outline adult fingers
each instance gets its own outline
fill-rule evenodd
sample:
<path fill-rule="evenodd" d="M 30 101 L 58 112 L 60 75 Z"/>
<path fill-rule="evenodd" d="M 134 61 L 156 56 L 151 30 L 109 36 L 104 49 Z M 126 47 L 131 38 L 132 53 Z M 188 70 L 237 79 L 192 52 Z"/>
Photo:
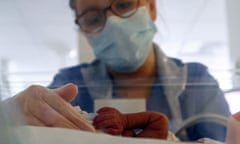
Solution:
<path fill-rule="evenodd" d="M 56 94 L 56 91 L 51 91 L 48 93 L 52 95 L 51 96 L 47 95 L 43 95 L 42 99 L 53 109 L 58 113 L 64 117 L 69 121 L 78 127 L 79 129 L 87 131 L 95 132 L 95 130 L 91 124 L 89 124 L 87 120 L 76 110 L 68 103 L 62 98 L 57 94 L 59 91 Z M 68 92 L 63 90 L 63 89 L 68 90 L 72 88 L 72 86 L 70 85 L 62 89 L 61 94 L 67 94 Z M 73 92 L 72 94 L 74 94 Z"/>
<path fill-rule="evenodd" d="M 68 94 L 68 90 L 73 86 L 57 89 L 56 93 L 56 90 L 50 90 L 44 87 L 38 86 L 32 86 L 25 90 L 22 94 L 21 92 L 20 97 L 17 97 L 18 99 L 25 117 L 28 117 L 28 115 L 32 115 L 44 123 L 45 125 L 50 126 L 60 127 L 71 128 L 82 129 L 80 130 L 90 131 L 94 132 L 95 130 L 88 122 L 83 116 L 82 116 L 68 103 L 57 93 L 59 93 L 63 95 Z M 71 96 L 71 92 L 69 93 Z M 75 91 L 74 93 L 72 93 L 74 95 Z"/>
<path fill-rule="evenodd" d="M 35 118 L 28 117 L 28 123 L 39 124 L 41 125 L 40 120 L 45 125 L 51 127 L 61 127 L 66 128 L 77 129 L 77 126 L 76 126 L 69 121 L 53 109 L 46 103 L 42 101 L 35 103 L 35 107 L 32 107 L 30 110 L 30 112 Z"/>
<path fill-rule="evenodd" d="M 41 126 L 42 127 L 46 126 L 44 123 L 35 117 L 31 116 L 28 116 L 24 121 L 26 124 L 34 126 Z"/>
<path fill-rule="evenodd" d="M 76 85 L 70 83 L 68 84 L 67 84 L 59 88 L 52 90 L 62 97 L 65 101 L 69 102 L 73 100 L 77 94 L 78 93 L 78 89 Z"/>

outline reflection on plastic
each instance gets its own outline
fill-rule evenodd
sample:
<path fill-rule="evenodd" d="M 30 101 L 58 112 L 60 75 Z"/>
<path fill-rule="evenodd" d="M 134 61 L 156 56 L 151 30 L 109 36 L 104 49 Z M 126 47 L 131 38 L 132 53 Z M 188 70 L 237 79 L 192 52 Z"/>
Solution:
<path fill-rule="evenodd" d="M 103 107 L 112 107 L 117 109 L 123 113 L 134 113 L 146 111 L 146 103 L 145 99 L 96 99 L 94 102 L 95 113 L 98 109 L 99 109 Z"/>
<path fill-rule="evenodd" d="M 228 118 L 228 117 L 220 115 L 214 114 L 198 114 L 200 115 L 196 115 L 191 117 L 184 121 L 180 128 L 175 132 L 175 135 L 182 138 L 182 140 L 188 140 L 188 139 L 184 130 L 185 130 L 190 127 L 196 124 L 203 122 L 212 122 L 223 126 L 227 126 Z"/>

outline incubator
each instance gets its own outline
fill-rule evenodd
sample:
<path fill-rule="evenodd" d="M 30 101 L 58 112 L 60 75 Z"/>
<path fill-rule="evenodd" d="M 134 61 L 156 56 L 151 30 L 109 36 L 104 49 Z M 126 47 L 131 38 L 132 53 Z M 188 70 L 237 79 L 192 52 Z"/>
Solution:
<path fill-rule="evenodd" d="M 159 140 L 146 138 L 146 139 L 129 138 L 125 138 L 120 136 L 113 136 L 105 134 L 101 132 L 96 134 L 75 130 L 66 129 L 62 128 L 49 128 L 43 127 L 25 126 L 21 126 L 13 127 L 10 123 L 6 122 L 4 118 L 9 117 L 3 112 L 4 108 L 1 103 L 0 115 L 1 113 L 1 119 L 0 123 L 1 131 L 1 137 L 0 142 L 6 144 L 36 144 L 40 143 L 49 144 L 56 144 L 54 143 L 61 144 L 75 143 L 82 144 L 94 144 L 98 143 L 113 144 L 143 144 L 224 144 L 224 143 L 210 139 L 206 138 L 200 139 L 198 141 L 190 142 L 179 141 L 174 134 L 171 133 L 168 140 Z M 238 132 L 240 132 L 240 128 L 239 126 L 240 122 L 230 122 L 231 128 L 235 127 L 234 130 L 230 130 L 229 136 L 228 134 L 228 139 L 227 144 L 238 144 L 239 142 Z M 90 121 L 96 115 L 88 114 L 87 112 L 83 111 L 78 107 L 75 108 L 82 114 L 86 116 Z"/>
<path fill-rule="evenodd" d="M 4 126 L 4 128 L 11 128 L 11 131 L 1 131 L 3 137 L 8 138 L 10 137 L 4 137 L 9 134 L 12 140 L 12 137 L 16 137 L 17 143 L 12 142 L 8 144 L 36 144 L 40 142 L 42 143 L 49 144 L 56 143 L 60 144 L 73 143 L 85 144 L 87 143 L 91 144 L 98 143 L 114 144 L 123 143 L 135 143 L 139 144 L 143 143 L 154 144 L 156 143 L 167 144 L 223 144 L 227 142 L 227 144 L 239 144 L 238 136 L 240 133 L 239 122 L 235 119 L 225 116 L 217 114 L 209 113 L 202 113 L 194 115 L 186 119 L 177 120 L 178 124 L 179 125 L 173 126 L 176 121 L 170 117 L 169 120 L 169 134 L 167 139 L 163 140 L 159 140 L 147 138 L 143 139 L 133 138 L 128 138 L 120 136 L 112 136 L 103 132 L 95 134 L 90 133 L 81 131 L 73 130 L 62 128 L 54 128 L 27 126 L 22 126 L 12 127 L 11 123 L 7 119 L 10 117 L 6 117 L 6 112 L 4 116 L 6 118 L 5 121 L 1 121 L 1 127 Z M 146 105 L 147 101 L 142 99 L 111 99 L 105 98 L 107 99 L 95 99 L 94 104 L 95 110 L 92 112 L 88 112 L 83 109 L 79 106 L 75 107 L 78 112 L 85 116 L 85 118 L 89 120 L 90 124 L 94 118 L 97 114 L 96 113 L 97 109 L 105 106 L 114 107 L 118 109 L 124 113 L 133 113 L 137 112 L 146 111 L 148 107 Z M 227 141 L 220 141 L 210 137 L 206 138 L 202 138 L 192 141 L 188 139 L 187 133 L 190 128 L 194 126 L 200 127 L 198 126 L 207 127 L 204 125 L 196 125 L 207 122 L 213 125 L 219 125 L 223 127 L 228 129 Z M 8 112 L 10 111 L 6 109 L 6 101 L 4 101 L 4 105 L 1 104 L 1 116 L 3 111 Z M 208 107 L 207 103 L 203 108 Z M 180 86 L 176 82 L 175 86 Z M 20 120 L 19 116 L 16 120 Z M 56 140 L 55 136 L 59 137 Z M 79 87 L 83 87 L 81 84 Z M 207 135 L 208 131 L 205 131 Z M 88 85 L 93 87 L 93 85 Z"/>

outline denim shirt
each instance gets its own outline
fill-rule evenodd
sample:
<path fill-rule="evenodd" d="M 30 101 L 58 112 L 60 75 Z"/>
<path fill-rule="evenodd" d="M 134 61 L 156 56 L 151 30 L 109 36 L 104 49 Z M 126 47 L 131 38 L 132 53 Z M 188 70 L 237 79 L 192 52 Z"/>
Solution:
<path fill-rule="evenodd" d="M 147 104 L 147 111 L 156 111 L 161 112 L 167 115 L 170 121 L 170 130 L 174 132 L 181 127 L 184 121 L 192 117 L 203 114 L 213 114 L 228 117 L 230 114 L 228 105 L 220 88 L 217 82 L 208 72 L 206 67 L 199 63 L 184 63 L 178 59 L 167 57 L 155 44 L 155 53 L 158 73 Z M 83 64 L 63 69 L 55 76 L 53 81 L 49 87 L 54 88 L 58 87 L 67 83 L 73 83 L 79 86 L 79 92 L 76 98 L 71 102 L 74 106 L 79 105 L 84 111 L 93 112 L 94 108 L 94 99 L 109 99 L 113 98 L 114 89 L 113 88 L 113 80 L 108 72 L 105 64 L 98 60 L 96 60 L 90 64 Z M 223 141 L 225 140 L 226 131 L 226 127 L 213 121 L 202 121 L 186 128 L 185 133 L 188 140 L 194 140 L 205 137 Z"/>

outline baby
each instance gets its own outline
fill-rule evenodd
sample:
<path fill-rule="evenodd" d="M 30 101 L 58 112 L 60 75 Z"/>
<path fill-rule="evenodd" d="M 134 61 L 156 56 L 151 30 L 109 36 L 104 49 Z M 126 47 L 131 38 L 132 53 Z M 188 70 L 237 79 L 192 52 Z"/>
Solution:
<path fill-rule="evenodd" d="M 115 135 L 119 135 L 127 137 L 132 137 L 153 138 L 158 139 L 173 140 L 178 140 L 172 133 L 168 131 L 168 125 L 169 127 L 168 119 L 164 114 L 157 112 L 148 112 L 130 113 L 124 114 L 118 111 L 117 109 L 109 107 L 103 107 L 97 111 L 97 115 L 95 115 L 92 119 L 92 123 L 95 128 L 100 131 L 108 134 Z M 86 112 L 81 112 L 87 116 L 85 117 L 91 117 L 93 116 L 87 114 Z"/>

